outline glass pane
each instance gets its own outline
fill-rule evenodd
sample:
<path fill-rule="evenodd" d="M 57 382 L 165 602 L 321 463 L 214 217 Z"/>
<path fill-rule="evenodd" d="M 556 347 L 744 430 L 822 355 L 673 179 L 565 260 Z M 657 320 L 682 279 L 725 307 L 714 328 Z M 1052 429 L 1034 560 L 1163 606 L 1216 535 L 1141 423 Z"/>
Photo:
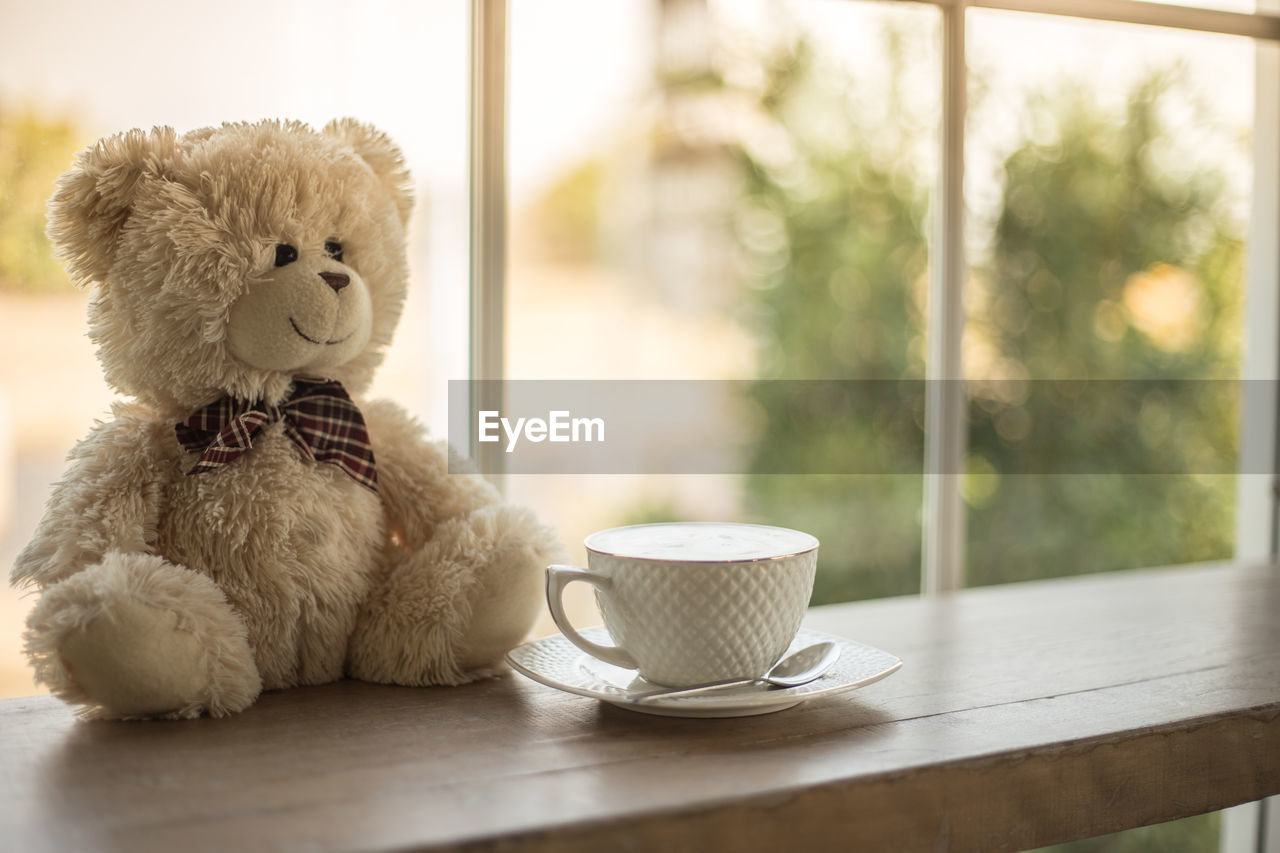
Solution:
<path fill-rule="evenodd" d="M 993 380 L 970 395 L 967 576 L 975 584 L 1231 557 L 1233 548 L 1237 427 L 1240 364 L 1244 248 L 1251 184 L 1253 45 L 1245 39 L 974 10 L 969 13 L 971 77 L 966 195 L 972 213 L 964 370 L 970 379 Z"/>
<path fill-rule="evenodd" d="M 411 230 L 411 292 L 395 343 L 377 377 L 374 393 L 396 399 L 441 433 L 445 422 L 446 380 L 466 373 L 467 263 L 467 10 L 465 4 L 374 3 L 353 15 L 350 6 L 327 0 L 306 5 L 230 0 L 215 6 L 132 0 L 96 5 L 50 0 L 6 5 L 6 26 L 15 34 L 0 53 L 0 399 L 0 562 L 5 580 L 15 555 L 34 530 L 51 483 L 61 477 L 64 455 L 106 411 L 112 398 L 85 335 L 87 294 L 73 291 L 44 241 L 44 203 L 76 151 L 103 136 L 138 126 L 170 125 L 180 132 L 226 121 L 295 117 L 318 127 L 335 117 L 352 116 L 377 125 L 402 147 L 415 177 L 418 201 Z M 31 694 L 35 689 L 20 648 L 22 624 L 33 600 L 0 583 L 0 696 Z M 336 28 L 342 31 L 341 57 L 327 57 L 315 46 L 331 43 Z M 199 33 L 199 38 L 171 38 L 172 32 Z"/>
<path fill-rule="evenodd" d="M 927 219 L 938 115 L 938 12 L 929 6 L 848 2 L 745 3 L 674 0 L 602 3 L 562 2 L 513 6 L 511 17 L 511 130 L 512 204 L 507 364 L 512 378 L 738 380 L 755 414 L 754 433 L 731 474 L 511 477 L 510 492 L 552 519 L 572 548 L 592 529 L 655 519 L 736 519 L 799 527 L 822 540 L 816 602 L 913 592 L 918 589 L 921 501 L 919 424 L 908 413 L 886 427 L 914 434 L 900 476 L 792 476 L 757 473 L 779 470 L 789 448 L 826 448 L 870 432 L 879 410 L 866 406 L 802 426 L 787 418 L 785 383 L 761 384 L 758 380 L 922 378 Z"/>

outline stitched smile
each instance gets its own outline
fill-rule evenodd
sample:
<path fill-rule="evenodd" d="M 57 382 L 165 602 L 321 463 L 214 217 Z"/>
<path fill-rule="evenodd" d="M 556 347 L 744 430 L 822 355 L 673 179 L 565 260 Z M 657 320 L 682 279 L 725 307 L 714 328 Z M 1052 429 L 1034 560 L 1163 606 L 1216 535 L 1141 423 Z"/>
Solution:
<path fill-rule="evenodd" d="M 314 344 L 321 345 L 332 345 L 339 344 L 350 338 L 354 331 L 340 339 L 325 341 L 315 339 L 305 334 L 299 327 L 291 316 L 289 320 L 294 331 L 301 337 Z"/>

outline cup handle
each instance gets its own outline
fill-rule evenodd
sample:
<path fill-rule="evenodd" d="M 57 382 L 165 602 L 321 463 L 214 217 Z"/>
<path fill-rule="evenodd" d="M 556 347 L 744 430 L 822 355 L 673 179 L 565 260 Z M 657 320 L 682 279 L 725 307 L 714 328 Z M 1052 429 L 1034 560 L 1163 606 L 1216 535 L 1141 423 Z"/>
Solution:
<path fill-rule="evenodd" d="M 583 581 L 605 590 L 610 588 L 612 579 L 599 573 L 565 565 L 549 565 L 546 570 L 546 594 L 551 616 L 566 638 L 579 648 L 596 658 L 610 664 L 629 669 L 638 669 L 638 664 L 632 656 L 620 647 L 602 645 L 586 639 L 571 625 L 563 607 L 563 590 L 572 581 Z"/>

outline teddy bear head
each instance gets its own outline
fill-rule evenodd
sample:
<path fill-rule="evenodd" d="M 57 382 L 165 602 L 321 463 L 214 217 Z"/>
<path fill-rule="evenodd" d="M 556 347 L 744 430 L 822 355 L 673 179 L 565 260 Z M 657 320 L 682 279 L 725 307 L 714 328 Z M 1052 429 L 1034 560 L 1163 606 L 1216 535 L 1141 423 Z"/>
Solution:
<path fill-rule="evenodd" d="M 410 178 L 399 150 L 376 128 L 345 118 L 316 131 L 301 122 L 229 123 L 180 135 L 170 128 L 128 131 L 103 140 L 81 153 L 50 201 L 49 236 L 74 281 L 95 286 L 88 319 L 106 379 L 117 390 L 177 418 L 225 395 L 277 404 L 296 377 L 337 379 L 354 395 L 366 389 L 398 322 L 407 286 L 406 225 L 412 203 Z"/>

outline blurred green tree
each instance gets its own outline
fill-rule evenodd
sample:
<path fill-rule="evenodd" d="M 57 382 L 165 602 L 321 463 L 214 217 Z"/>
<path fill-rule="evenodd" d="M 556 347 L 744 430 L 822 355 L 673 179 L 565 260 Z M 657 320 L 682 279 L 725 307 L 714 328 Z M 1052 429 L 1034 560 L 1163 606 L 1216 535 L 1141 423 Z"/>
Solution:
<path fill-rule="evenodd" d="M 1070 86 L 1034 98 L 1052 127 L 1053 144 L 1024 140 L 1004 163 L 1004 185 L 989 256 L 975 264 L 973 306 L 966 337 L 990 355 L 980 377 L 1037 381 L 1029 398 L 1008 380 L 979 388 L 970 403 L 968 583 L 972 585 L 1230 556 L 1235 492 L 1230 471 L 1234 470 L 1237 388 L 1232 382 L 1183 382 L 1237 376 L 1243 246 L 1240 226 L 1226 206 L 1223 174 L 1211 167 L 1171 170 L 1163 159 L 1181 156 L 1162 121 L 1170 101 L 1184 96 L 1179 74 L 1155 71 L 1130 94 L 1127 114 L 1117 120 Z M 837 85 L 804 39 L 770 61 L 761 108 L 785 134 L 791 155 L 780 164 L 761 161 L 744 145 L 741 241 L 751 260 L 748 292 L 761 345 L 761 379 L 910 379 L 920 377 L 927 186 L 909 166 L 866 141 L 893 129 L 862 126 Z M 867 470 L 907 470 L 920 465 L 922 416 L 918 406 L 856 400 L 821 418 L 796 419 L 788 410 L 786 383 L 761 382 L 753 392 L 762 421 L 747 488 L 752 515 L 812 530 L 825 544 L 815 601 L 845 600 L 912 591 L 918 586 L 920 477 L 779 476 L 764 471 L 823 469 L 822 461 L 861 452 Z M 840 117 L 839 133 L 809 134 L 813 113 Z M 1052 471 L 1129 471 L 1124 475 L 1048 475 Z M 1096 405 L 1080 409 L 1082 390 Z"/>
<path fill-rule="evenodd" d="M 814 532 L 823 544 L 822 566 L 815 588 L 815 603 L 909 593 L 919 587 L 921 479 L 918 475 L 795 475 L 771 472 L 820 471 L 839 458 L 857 467 L 857 456 L 876 471 L 919 470 L 922 448 L 922 398 L 899 405 L 880 394 L 854 395 L 816 418 L 795 418 L 792 395 L 805 386 L 784 380 L 920 380 L 924 375 L 922 302 L 927 280 L 927 182 L 906 158 L 882 157 L 884 136 L 907 129 L 867 125 L 851 107 L 848 71 L 834 73 L 803 38 L 769 58 L 759 107 L 787 152 L 745 144 L 739 153 L 744 186 L 736 230 L 747 258 L 749 303 L 746 316 L 760 342 L 759 378 L 751 394 L 759 414 L 760 429 L 749 465 L 747 514 L 753 517 Z M 900 62 L 904 52 L 891 46 L 890 56 Z"/>
<path fill-rule="evenodd" d="M 33 110 L 0 105 L 0 291 L 42 293 L 70 289 L 70 284 L 60 263 L 54 259 L 45 234 L 45 204 L 52 194 L 57 177 L 70 166 L 75 153 L 85 142 L 73 121 L 63 118 L 49 118 Z"/>
<path fill-rule="evenodd" d="M 1036 380 L 1023 400 L 1016 384 L 997 385 L 992 396 L 977 396 L 970 408 L 970 471 L 984 472 L 970 492 L 967 581 L 976 584 L 1229 557 L 1234 543 L 1234 479 L 1228 474 L 1236 465 L 1237 383 L 1238 369 L 1243 262 L 1242 226 L 1227 208 L 1223 173 L 1215 168 L 1186 169 L 1194 154 L 1178 150 L 1164 119 L 1170 101 L 1188 102 L 1178 69 L 1154 71 L 1130 93 L 1126 114 L 1119 120 L 1100 111 L 1082 88 L 1065 86 L 1037 97 L 1029 108 L 1050 117 L 1050 143 L 1024 141 L 1004 160 L 1004 189 L 989 257 L 976 269 L 974 309 L 968 329 L 995 375 Z M 1064 470 L 1121 471 L 1124 475 L 1002 476 L 994 471 L 1046 471 L 1057 465 Z M 1180 158 L 1182 169 L 1161 159 Z"/>

